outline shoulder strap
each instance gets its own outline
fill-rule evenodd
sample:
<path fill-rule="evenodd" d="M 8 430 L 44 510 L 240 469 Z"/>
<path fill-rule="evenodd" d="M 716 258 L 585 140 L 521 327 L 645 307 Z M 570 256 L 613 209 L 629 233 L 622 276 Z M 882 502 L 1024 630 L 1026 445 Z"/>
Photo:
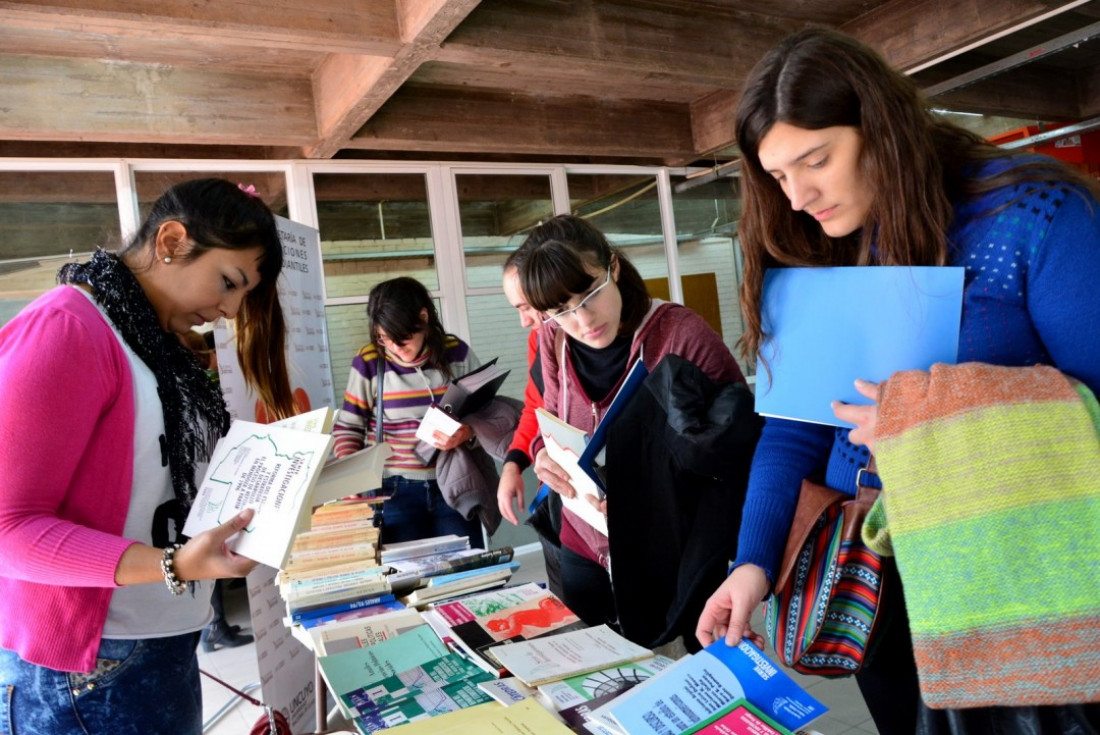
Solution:
<path fill-rule="evenodd" d="M 386 366 L 385 356 L 383 351 L 379 351 L 378 358 L 378 368 L 376 378 L 376 388 L 377 392 L 375 404 L 376 436 L 376 444 L 383 444 L 383 385 Z"/>
<path fill-rule="evenodd" d="M 567 421 L 569 392 L 566 384 L 565 357 L 565 331 L 560 325 L 556 325 L 554 336 L 554 358 L 557 362 L 558 376 L 558 407 L 559 417 Z"/>

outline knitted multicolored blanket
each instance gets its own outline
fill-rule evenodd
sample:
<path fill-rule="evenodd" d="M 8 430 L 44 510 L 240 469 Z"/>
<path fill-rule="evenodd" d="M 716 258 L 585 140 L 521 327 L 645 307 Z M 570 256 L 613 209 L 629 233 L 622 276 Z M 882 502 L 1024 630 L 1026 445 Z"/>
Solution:
<path fill-rule="evenodd" d="M 884 485 L 882 500 L 904 590 L 923 699 L 934 708 L 1090 702 L 1100 699 L 1100 408 L 1089 390 L 1050 367 L 1008 368 L 972 363 L 896 374 L 882 386 L 875 455 Z M 864 534 L 869 541 L 884 540 L 873 516 Z"/>

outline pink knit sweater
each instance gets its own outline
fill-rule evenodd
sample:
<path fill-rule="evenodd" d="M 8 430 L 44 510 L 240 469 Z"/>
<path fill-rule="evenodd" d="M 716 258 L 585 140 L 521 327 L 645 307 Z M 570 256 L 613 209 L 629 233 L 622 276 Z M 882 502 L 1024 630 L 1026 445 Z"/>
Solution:
<path fill-rule="evenodd" d="M 73 287 L 61 286 L 35 300 L 0 331 L 0 645 L 32 663 L 67 671 L 92 671 L 113 588 L 115 570 L 125 549 L 135 542 L 121 537 L 132 489 L 135 412 L 132 378 L 125 352 L 97 307 Z"/>

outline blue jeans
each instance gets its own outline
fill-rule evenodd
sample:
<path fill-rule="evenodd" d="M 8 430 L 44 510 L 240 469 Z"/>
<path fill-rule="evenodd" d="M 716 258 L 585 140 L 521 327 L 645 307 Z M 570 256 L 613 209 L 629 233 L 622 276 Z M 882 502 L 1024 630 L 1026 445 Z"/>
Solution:
<path fill-rule="evenodd" d="M 380 543 L 394 543 L 450 534 L 469 536 L 471 547 L 486 548 L 481 525 L 476 513 L 473 519 L 468 520 L 445 503 L 436 480 L 412 480 L 401 477 L 389 477 L 383 479 L 382 494 L 390 497 L 383 504 L 383 520 Z"/>
<path fill-rule="evenodd" d="M 196 651 L 198 632 L 170 637 L 135 640 L 103 639 L 99 649 L 96 670 L 90 674 L 62 672 L 25 662 L 14 652 L 0 648 L 0 735 L 202 735 L 201 685 Z"/>

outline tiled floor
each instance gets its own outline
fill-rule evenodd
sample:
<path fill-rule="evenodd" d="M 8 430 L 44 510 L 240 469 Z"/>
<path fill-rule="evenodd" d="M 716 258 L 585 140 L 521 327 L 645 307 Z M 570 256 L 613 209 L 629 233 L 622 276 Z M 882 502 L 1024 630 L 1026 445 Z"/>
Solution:
<path fill-rule="evenodd" d="M 826 679 L 789 672 L 800 684 L 831 709 L 813 724 L 812 728 L 823 735 L 864 735 L 877 733 L 853 679 Z M 263 713 L 261 709 L 241 700 L 219 685 L 204 677 L 203 684 L 205 735 L 244 735 Z M 259 682 L 254 644 L 231 649 L 224 649 L 208 654 L 199 651 L 200 667 L 240 689 Z M 532 546 L 532 551 L 517 557 L 522 566 L 513 578 L 513 582 L 546 581 L 541 552 Z M 225 602 L 230 622 L 249 628 L 247 598 L 242 587 L 227 592 Z M 257 689 L 247 692 L 257 699 L 263 698 Z M 215 722 L 215 715 L 228 704 L 227 708 Z M 340 724 L 334 720 L 328 726 L 336 728 Z M 764 627 L 757 621 L 758 631 Z"/>

